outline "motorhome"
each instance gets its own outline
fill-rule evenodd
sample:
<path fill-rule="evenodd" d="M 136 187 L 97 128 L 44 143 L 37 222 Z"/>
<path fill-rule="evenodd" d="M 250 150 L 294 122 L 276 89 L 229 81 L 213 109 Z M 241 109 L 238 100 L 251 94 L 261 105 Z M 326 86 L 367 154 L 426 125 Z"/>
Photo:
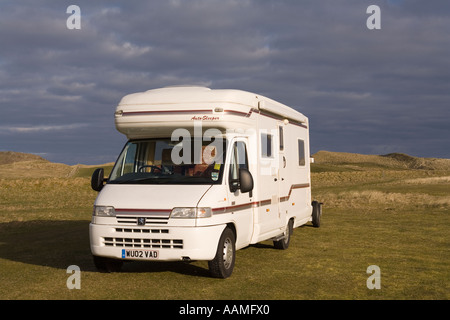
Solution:
<path fill-rule="evenodd" d="M 201 87 L 168 87 L 127 95 L 121 99 L 114 114 L 116 129 L 128 138 L 109 176 L 105 179 L 103 169 L 99 168 L 92 174 L 91 187 L 99 192 L 95 202 L 90 227 L 90 243 L 95 265 L 100 270 L 119 271 L 124 261 L 133 260 L 164 261 L 183 261 L 206 260 L 212 277 L 226 278 L 231 275 L 235 264 L 236 250 L 267 240 L 273 241 L 275 248 L 288 249 L 293 229 L 310 222 L 316 227 L 320 226 L 321 204 L 311 199 L 309 128 L 308 118 L 294 109 L 261 95 L 239 90 L 212 89 Z"/>

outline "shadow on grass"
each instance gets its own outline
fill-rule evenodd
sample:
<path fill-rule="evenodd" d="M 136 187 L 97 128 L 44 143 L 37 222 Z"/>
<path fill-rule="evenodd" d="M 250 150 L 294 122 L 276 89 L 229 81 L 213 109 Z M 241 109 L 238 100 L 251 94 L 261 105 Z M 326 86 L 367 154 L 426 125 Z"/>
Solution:
<path fill-rule="evenodd" d="M 83 271 L 98 272 L 94 265 L 90 249 L 89 238 L 89 221 L 83 220 L 31 220 L 31 221 L 0 223 L 0 258 L 33 265 L 50 267 L 60 269 L 66 269 L 71 265 L 77 265 Z M 122 272 L 127 273 L 149 273 L 172 272 L 187 275 L 205 277 L 210 277 L 208 267 L 205 261 L 190 262 L 138 261 L 128 261 L 123 265 Z M 245 249 L 252 248 L 268 250 L 276 250 L 271 241 L 251 245 Z"/>
<path fill-rule="evenodd" d="M 94 270 L 94 266 L 91 257 L 89 243 L 89 221 L 83 220 L 51 221 L 53 220 L 33 220 L 20 222 L 16 221 L 0 224 L 0 258 L 35 265 L 46 266 L 61 269 L 65 269 L 71 265 L 77 265 L 83 270 Z"/>
<path fill-rule="evenodd" d="M 205 267 L 197 266 L 202 262 L 195 261 L 191 262 L 175 261 L 162 261 L 158 262 L 154 261 L 127 261 L 122 268 L 121 272 L 126 273 L 151 273 L 172 272 L 181 274 L 186 275 L 204 277 L 211 277 L 205 261 Z"/>
<path fill-rule="evenodd" d="M 98 272 L 95 268 L 90 250 L 89 237 L 89 221 L 83 220 L 52 221 L 48 220 L 33 220 L 31 221 L 0 223 L 0 258 L 12 261 L 41 266 L 45 266 L 60 269 L 66 269 L 71 265 L 78 265 L 82 271 Z M 126 273 L 138 273 L 173 272 L 188 275 L 210 277 L 206 264 L 204 268 L 195 265 L 199 263 L 175 262 L 132 261 L 125 263 L 122 270 Z"/>

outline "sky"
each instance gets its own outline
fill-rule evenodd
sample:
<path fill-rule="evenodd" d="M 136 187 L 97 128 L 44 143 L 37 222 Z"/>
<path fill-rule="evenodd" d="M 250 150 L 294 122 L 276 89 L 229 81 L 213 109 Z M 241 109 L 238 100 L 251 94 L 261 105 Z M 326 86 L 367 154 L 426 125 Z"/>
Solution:
<path fill-rule="evenodd" d="M 241 89 L 269 97 L 290 106 L 306 115 L 310 121 L 311 154 L 321 150 L 370 154 L 384 154 L 399 152 L 422 157 L 450 158 L 450 1 L 396 0 L 188 0 L 117 1 L 109 0 L 90 1 L 80 0 L 1 0 L 0 8 L 0 151 L 14 151 L 38 154 L 51 161 L 69 164 L 100 164 L 114 161 L 127 139 L 115 129 L 113 113 L 123 95 L 171 85 L 201 85 L 216 89 Z M 74 22 L 70 5 L 77 5 L 80 9 L 80 29 L 69 29 L 66 22 Z M 366 12 L 371 4 L 379 7 L 379 29 L 368 29 L 367 21 L 374 22 L 373 11 Z"/>

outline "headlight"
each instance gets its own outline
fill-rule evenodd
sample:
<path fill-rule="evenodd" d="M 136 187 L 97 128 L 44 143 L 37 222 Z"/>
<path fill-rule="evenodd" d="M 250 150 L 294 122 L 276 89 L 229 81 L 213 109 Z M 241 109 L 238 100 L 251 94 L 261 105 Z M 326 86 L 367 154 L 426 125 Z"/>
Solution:
<path fill-rule="evenodd" d="M 202 218 L 211 217 L 212 213 L 211 208 L 202 208 L 188 207 L 186 208 L 174 208 L 171 213 L 170 218 Z"/>
<path fill-rule="evenodd" d="M 113 217 L 115 216 L 115 211 L 114 207 L 110 206 L 94 206 L 93 214 L 94 216 Z"/>

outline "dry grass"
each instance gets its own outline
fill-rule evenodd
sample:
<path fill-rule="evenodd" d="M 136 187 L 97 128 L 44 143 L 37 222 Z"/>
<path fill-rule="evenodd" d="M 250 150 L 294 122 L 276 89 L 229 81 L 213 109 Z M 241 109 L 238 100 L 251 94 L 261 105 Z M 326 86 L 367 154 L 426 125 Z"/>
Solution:
<path fill-rule="evenodd" d="M 450 198 L 448 190 L 450 190 L 450 180 L 449 171 L 433 170 L 370 170 L 364 171 L 324 172 L 312 173 L 312 186 L 314 197 L 324 202 L 327 207 L 345 209 L 349 208 L 371 210 L 438 209 L 450 209 Z"/>
<path fill-rule="evenodd" d="M 29 178 L 25 179 L 0 179 L 0 222 L 15 221 L 23 221 L 35 219 L 61 219 L 74 218 L 73 214 L 79 210 L 86 210 L 89 212 L 97 194 L 90 187 L 90 180 L 86 178 Z"/>
<path fill-rule="evenodd" d="M 6 179 L 29 178 L 39 178 L 62 177 L 68 177 L 72 169 L 70 166 L 63 164 L 53 163 L 43 160 L 38 160 L 34 161 L 23 161 L 0 165 L 0 178 Z"/>
<path fill-rule="evenodd" d="M 447 184 L 447 186 L 450 182 L 450 176 L 439 176 L 437 177 L 421 178 L 411 179 L 407 179 L 403 181 L 403 183 L 408 184 Z"/>
<path fill-rule="evenodd" d="M 432 170 L 369 170 L 367 171 L 340 171 L 314 172 L 311 174 L 313 187 L 317 187 L 321 188 L 328 187 L 337 187 L 358 186 L 387 183 L 392 184 L 420 184 L 427 181 L 426 179 L 430 179 L 428 183 L 435 184 L 445 184 L 448 178 L 445 178 L 450 171 Z"/>

